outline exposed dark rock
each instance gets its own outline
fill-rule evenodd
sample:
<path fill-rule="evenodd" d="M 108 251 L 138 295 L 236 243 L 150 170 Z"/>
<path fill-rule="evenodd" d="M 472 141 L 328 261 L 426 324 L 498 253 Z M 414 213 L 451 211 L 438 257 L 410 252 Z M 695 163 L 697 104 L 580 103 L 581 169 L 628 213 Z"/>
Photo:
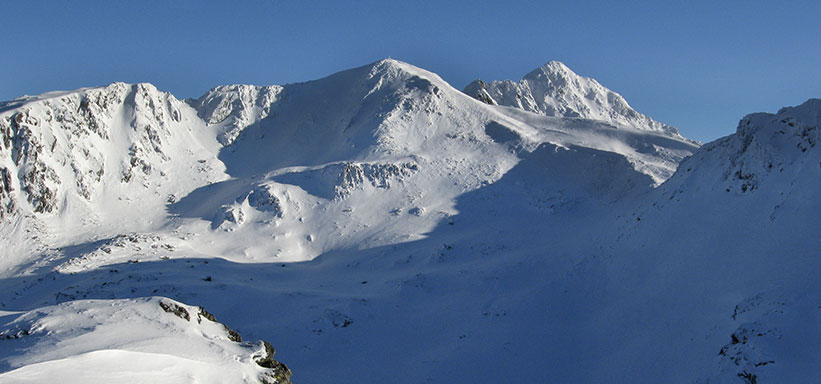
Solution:
<path fill-rule="evenodd" d="M 228 334 L 229 341 L 230 340 L 236 342 L 242 342 L 242 338 L 241 337 L 238 333 L 227 326 L 223 324 L 224 329 L 225 329 Z"/>
<path fill-rule="evenodd" d="M 24 329 L 11 332 L 13 331 L 8 331 L 0 332 L 0 340 L 5 340 L 18 339 L 31 334 L 32 333 L 28 330 Z"/>
<path fill-rule="evenodd" d="M 0 218 L 4 217 L 7 213 L 9 214 L 13 212 L 15 206 L 13 198 L 11 194 L 13 190 L 11 172 L 7 168 L 3 167 L 0 170 Z"/>
<path fill-rule="evenodd" d="M 290 378 L 293 374 L 286 365 L 274 359 L 275 354 L 275 350 L 269 342 L 263 340 L 263 354 L 254 360 L 259 366 L 270 369 L 259 377 L 260 382 L 264 384 L 287 384 L 291 383 Z M 200 306 L 196 317 L 200 324 L 203 318 L 213 322 L 217 322 L 215 316 Z M 228 335 L 229 340 L 236 342 L 243 342 L 239 333 L 222 324 Z M 168 313 L 170 310 L 163 307 Z"/>
<path fill-rule="evenodd" d="M 756 384 L 757 382 L 757 377 L 755 374 L 748 372 L 744 371 L 746 372 L 738 373 L 738 376 L 745 380 L 746 383 L 751 384 Z"/>
<path fill-rule="evenodd" d="M 209 312 L 207 312 L 204 308 L 200 307 L 199 309 L 198 316 L 198 322 L 201 323 L 203 318 L 216 323 L 216 319 L 214 315 Z"/>
<path fill-rule="evenodd" d="M 347 163 L 339 174 L 335 193 L 338 198 L 347 195 L 351 190 L 359 187 L 367 182 L 377 188 L 389 189 L 392 181 L 400 182 L 405 178 L 410 176 L 418 170 L 418 165 L 412 162 L 393 164 Z"/>
<path fill-rule="evenodd" d="M 260 381 L 264 384 L 271 384 L 275 383 L 282 384 L 290 384 L 292 373 L 286 365 L 274 359 L 275 353 L 275 349 L 266 341 L 262 341 L 264 349 L 264 355 L 255 361 L 259 366 L 271 369 L 260 377 Z"/>
<path fill-rule="evenodd" d="M 488 84 L 481 80 L 475 80 L 466 87 L 463 92 L 472 97 L 486 104 L 491 105 L 497 105 L 496 101 L 491 97 L 486 88 Z"/>
<path fill-rule="evenodd" d="M 187 321 L 190 321 L 190 315 L 186 309 L 174 303 L 167 303 L 161 301 L 159 304 L 164 311 L 168 313 L 172 313 L 178 317 Z"/>
<path fill-rule="evenodd" d="M 260 185 L 248 193 L 247 198 L 249 205 L 260 211 L 270 211 L 277 217 L 281 218 L 283 214 L 281 204 L 279 198 L 275 195 L 270 186 Z M 240 200 L 236 202 L 243 202 Z"/>

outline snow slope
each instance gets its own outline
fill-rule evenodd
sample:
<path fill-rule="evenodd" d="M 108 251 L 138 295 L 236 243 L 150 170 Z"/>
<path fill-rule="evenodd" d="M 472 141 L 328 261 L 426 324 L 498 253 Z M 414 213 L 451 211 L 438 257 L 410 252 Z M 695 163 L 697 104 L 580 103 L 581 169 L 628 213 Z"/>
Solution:
<path fill-rule="evenodd" d="M 631 299 L 615 301 L 625 312 L 650 313 L 665 320 L 645 328 L 644 335 L 655 334 L 654 342 L 623 346 L 617 353 L 621 356 L 637 356 L 637 350 L 657 350 L 671 345 L 690 346 L 702 350 L 697 355 L 689 348 L 681 348 L 667 358 L 687 359 L 692 363 L 676 373 L 680 381 L 712 378 L 711 382 L 812 382 L 817 380 L 820 329 L 817 325 L 821 309 L 818 283 L 814 277 L 818 272 L 821 241 L 818 235 L 821 204 L 815 195 L 821 179 L 821 153 L 815 145 L 819 137 L 820 100 L 812 99 L 797 107 L 784 108 L 776 114 L 754 113 L 741 120 L 736 133 L 706 145 L 681 164 L 679 170 L 626 218 L 631 224 L 620 234 L 621 254 L 631 254 L 631 264 L 618 266 L 608 273 L 612 276 L 636 275 L 642 277 L 639 284 L 622 285 L 622 295 L 632 294 L 645 287 L 653 287 L 655 297 L 643 303 Z"/>
<path fill-rule="evenodd" d="M 815 381 L 820 288 L 812 277 L 818 269 L 818 183 L 821 166 L 817 147 L 819 100 L 772 114 L 755 114 L 743 119 L 736 134 L 699 148 L 671 131 L 601 118 L 560 117 L 476 101 L 427 71 L 393 60 L 385 60 L 307 83 L 260 87 L 239 85 L 215 88 L 199 99 L 172 103 L 184 118 L 179 124 L 169 123 L 169 135 L 199 143 L 187 157 L 171 138 L 161 141 L 168 161 L 157 155 L 143 183 L 174 189 L 174 199 L 113 179 L 132 204 L 122 208 L 94 198 L 86 207 L 104 224 L 84 224 L 76 212 L 57 205 L 52 212 L 39 212 L 18 184 L 6 195 L 16 206 L 2 221 L 2 232 L 19 251 L 4 251 L 0 309 L 33 313 L 1 312 L 4 336 L 33 326 L 37 321 L 97 312 L 145 323 L 158 333 L 142 343 L 124 322 L 111 321 L 95 328 L 48 320 L 55 327 L 24 347 L 0 348 L 7 377 L 58 375 L 75 361 L 92 366 L 129 356 L 146 368 L 125 374 L 142 381 L 164 366 L 169 373 L 152 381 L 175 381 L 184 372 L 222 372 L 228 381 L 254 380 L 253 348 L 221 339 L 225 333 L 169 315 L 157 303 L 172 302 L 195 314 L 198 309 L 179 302 L 200 304 L 247 338 L 270 340 L 301 382 L 468 382 L 716 382 Z M 16 116 L 23 108 L 38 109 L 44 97 L 6 103 L 0 116 Z M 127 152 L 106 149 L 106 164 L 130 164 Z M 69 172 L 60 175 L 59 194 L 77 194 Z M 209 164 L 211 170 L 165 180 L 161 175 L 184 175 L 193 164 Z M 10 154 L 5 163 L 19 184 L 20 167 Z M 190 349 L 171 347 L 165 337 L 184 337 Z M 177 363 L 160 362 L 155 354 L 170 352 Z M 36 242 L 20 228 L 35 228 L 42 233 Z M 60 223 L 79 223 L 68 236 Z M 0 344 L 23 343 L 22 339 L 0 340 Z M 59 97 L 81 97 L 84 90 Z"/>

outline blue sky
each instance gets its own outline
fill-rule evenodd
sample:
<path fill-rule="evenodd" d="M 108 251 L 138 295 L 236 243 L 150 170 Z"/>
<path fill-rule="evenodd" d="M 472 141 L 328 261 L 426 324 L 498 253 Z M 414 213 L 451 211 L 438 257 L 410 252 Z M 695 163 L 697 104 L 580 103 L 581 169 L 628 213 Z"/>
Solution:
<path fill-rule="evenodd" d="M 581 75 L 592 77 L 624 96 L 636 110 L 678 127 L 684 135 L 705 142 L 734 132 L 738 119 L 752 111 L 771 111 L 821 95 L 821 1 L 764 2 L 760 1 L 559 1 L 296 1 L 270 0 L 264 1 L 210 2 L 179 1 L 171 2 L 0 1 L 0 48 L 0 99 L 7 100 L 21 95 L 107 84 L 114 81 L 150 82 L 180 98 L 197 97 L 213 86 L 233 83 L 280 84 L 314 79 L 389 56 L 434 71 L 460 90 L 473 79 L 517 79 L 548 61 L 559 60 Z"/>

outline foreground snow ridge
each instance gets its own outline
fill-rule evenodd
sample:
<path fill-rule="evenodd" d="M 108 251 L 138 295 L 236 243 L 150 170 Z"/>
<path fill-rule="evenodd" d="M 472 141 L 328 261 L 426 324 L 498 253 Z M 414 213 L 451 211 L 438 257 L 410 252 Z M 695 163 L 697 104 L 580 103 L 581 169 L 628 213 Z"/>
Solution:
<path fill-rule="evenodd" d="M 273 359 L 274 350 L 268 342 L 243 343 L 240 335 L 223 324 L 217 323 L 214 316 L 200 307 L 192 307 L 166 298 L 152 297 L 137 299 L 111 300 L 77 300 L 28 312 L 3 325 L 0 337 L 8 347 L 23 353 L 4 361 L 12 370 L 0 376 L 4 381 L 33 383 L 50 381 L 58 377 L 79 383 L 98 382 L 153 383 L 157 380 L 165 381 L 215 383 L 288 383 L 291 374 L 287 367 Z"/>
<path fill-rule="evenodd" d="M 181 100 L 148 84 L 122 84 L 33 96 L 0 103 L 0 353 L 0 382 L 289 382 L 292 368 L 303 382 L 393 382 L 731 382 L 817 382 L 821 341 L 821 299 L 818 272 L 821 161 L 818 98 L 773 114 L 752 114 L 741 120 L 737 133 L 700 147 L 671 127 L 633 110 L 620 95 L 554 61 L 516 81 L 474 82 L 461 92 L 433 73 L 389 58 L 306 83 L 261 86 L 233 85 L 216 87 L 198 99 Z M 274 360 L 274 344 L 288 366 Z M 244 342 L 239 335 L 268 341 Z"/>

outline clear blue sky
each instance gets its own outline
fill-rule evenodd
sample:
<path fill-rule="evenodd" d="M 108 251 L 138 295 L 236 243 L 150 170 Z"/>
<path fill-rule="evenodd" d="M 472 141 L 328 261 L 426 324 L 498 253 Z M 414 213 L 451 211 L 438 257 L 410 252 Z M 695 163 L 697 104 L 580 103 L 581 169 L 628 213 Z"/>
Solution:
<path fill-rule="evenodd" d="M 752 111 L 771 111 L 821 96 L 821 1 L 576 1 L 296 1 L 272 0 L 231 2 L 139 1 L 0 1 L 0 49 L 0 100 L 6 100 L 25 94 L 107 84 L 114 81 L 150 82 L 180 98 L 197 97 L 213 86 L 232 83 L 277 84 L 311 80 L 389 56 L 434 71 L 460 90 L 473 79 L 517 79 L 550 60 L 561 60 L 581 75 L 590 76 L 623 95 L 637 110 L 680 128 L 686 136 L 706 142 L 733 132 L 739 118 Z"/>

